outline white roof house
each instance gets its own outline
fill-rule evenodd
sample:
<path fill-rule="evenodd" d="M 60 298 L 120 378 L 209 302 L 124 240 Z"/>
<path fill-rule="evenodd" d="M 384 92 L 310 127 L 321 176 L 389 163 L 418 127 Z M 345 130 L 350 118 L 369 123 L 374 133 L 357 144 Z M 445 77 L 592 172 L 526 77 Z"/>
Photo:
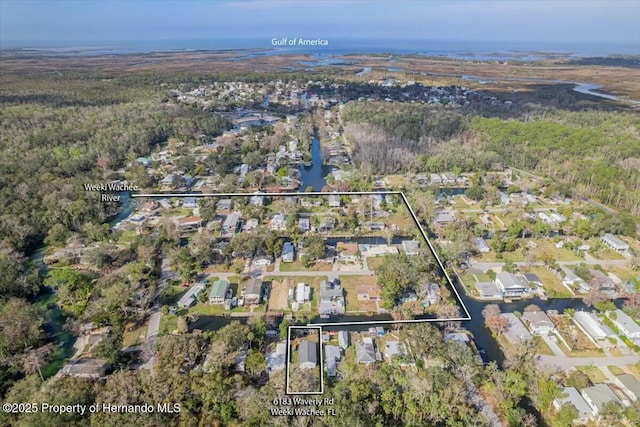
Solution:
<path fill-rule="evenodd" d="M 341 357 L 340 347 L 333 345 L 324 345 L 325 357 L 325 361 L 326 365 L 327 375 L 332 377 L 336 376 L 337 370 L 337 363 Z"/>
<path fill-rule="evenodd" d="M 620 252 L 624 252 L 629 250 L 629 244 L 626 243 L 619 238 L 610 233 L 606 233 L 601 239 L 602 242 L 606 244 L 613 249 Z"/>
<path fill-rule="evenodd" d="M 295 250 L 294 247 L 291 242 L 286 242 L 283 244 L 282 255 L 282 261 L 285 262 L 293 262 L 295 254 Z"/>
<path fill-rule="evenodd" d="M 598 415 L 607 403 L 611 402 L 615 402 L 622 405 L 622 403 L 608 385 L 601 383 L 582 390 L 582 395 L 584 399 L 588 404 L 591 407 L 593 415 Z"/>
<path fill-rule="evenodd" d="M 285 368 L 286 356 L 286 350 L 287 346 L 286 342 L 281 342 L 276 345 L 275 352 L 267 353 L 266 357 L 267 369 L 273 371 Z"/>
<path fill-rule="evenodd" d="M 296 293 L 296 302 L 301 303 L 308 302 L 310 299 L 310 286 L 303 283 L 299 283 L 297 284 Z"/>
<path fill-rule="evenodd" d="M 499 288 L 503 293 L 505 297 L 514 296 L 522 296 L 528 289 L 528 284 L 526 284 L 519 277 L 512 273 L 506 272 L 502 272 L 497 275 L 495 281 Z"/>
<path fill-rule="evenodd" d="M 573 406 L 578 413 L 577 421 L 583 423 L 587 422 L 592 412 L 591 408 L 579 392 L 573 387 L 563 387 L 561 396 L 553 400 L 554 408 L 558 411 L 566 404 Z"/>
<path fill-rule="evenodd" d="M 349 345 L 349 335 L 348 331 L 342 330 L 338 332 L 338 340 L 339 344 L 342 349 L 346 349 Z"/>
<path fill-rule="evenodd" d="M 414 240 L 403 240 L 402 243 L 403 248 L 407 256 L 414 256 L 419 254 L 419 245 L 418 241 Z"/>
<path fill-rule="evenodd" d="M 609 314 L 608 316 L 620 332 L 632 340 L 640 340 L 640 326 L 629 316 L 619 309 L 616 309 L 614 315 Z"/>
<path fill-rule="evenodd" d="M 553 323 L 549 317 L 545 313 L 541 311 L 527 312 L 525 311 L 522 316 L 528 324 L 531 331 L 535 334 L 547 334 L 555 329 L 555 327 Z"/>
<path fill-rule="evenodd" d="M 598 346 L 598 343 L 607 339 L 607 338 L 616 335 L 606 325 L 602 324 L 595 314 L 589 312 L 579 311 L 574 314 L 573 319 L 574 323 Z"/>
<path fill-rule="evenodd" d="M 281 213 L 276 213 L 273 217 L 270 223 L 270 229 L 273 230 L 286 230 L 286 220 L 285 215 Z"/>
<path fill-rule="evenodd" d="M 490 252 L 490 248 L 486 242 L 482 237 L 478 237 L 475 242 L 476 248 L 477 248 L 479 252 L 484 253 Z"/>
<path fill-rule="evenodd" d="M 199 293 L 206 289 L 207 283 L 196 283 L 181 297 L 177 304 L 178 307 L 183 308 L 187 308 L 192 306 L 197 299 Z"/>

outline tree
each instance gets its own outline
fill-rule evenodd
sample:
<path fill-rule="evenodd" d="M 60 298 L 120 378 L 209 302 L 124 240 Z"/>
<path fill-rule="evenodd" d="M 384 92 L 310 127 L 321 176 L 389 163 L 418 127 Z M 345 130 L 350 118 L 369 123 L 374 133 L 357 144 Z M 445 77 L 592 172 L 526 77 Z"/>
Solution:
<path fill-rule="evenodd" d="M 176 271 L 181 279 L 189 284 L 196 276 L 198 271 L 198 267 L 195 258 L 192 253 L 190 247 L 182 247 L 176 254 L 174 258 L 174 262 L 176 267 Z"/>
<path fill-rule="evenodd" d="M 247 355 L 245 362 L 245 367 L 248 373 L 252 376 L 256 376 L 263 372 L 266 367 L 266 360 L 264 355 L 262 352 L 254 350 L 250 350 Z"/>
<path fill-rule="evenodd" d="M 188 328 L 189 330 L 187 319 L 183 316 L 179 316 L 177 320 L 177 328 L 178 332 L 183 334 L 188 332 Z"/>
<path fill-rule="evenodd" d="M 53 351 L 53 344 L 49 343 L 45 345 L 38 348 L 29 350 L 29 351 L 20 357 L 24 372 L 28 375 L 32 374 L 36 372 L 38 373 L 42 381 L 44 381 L 44 378 L 41 369 L 45 364 L 47 358 Z"/>
<path fill-rule="evenodd" d="M 488 328 L 495 334 L 500 335 L 504 334 L 508 329 L 509 325 L 509 321 L 501 316 L 501 312 L 500 307 L 496 304 L 488 304 L 482 311 L 482 315 L 485 319 L 485 323 Z"/>
<path fill-rule="evenodd" d="M 485 195 L 485 191 L 483 187 L 479 185 L 475 185 L 466 189 L 464 193 L 466 197 L 470 199 L 475 201 L 479 201 L 483 199 Z"/>
<path fill-rule="evenodd" d="M 26 349 L 35 345 L 43 338 L 43 332 L 44 316 L 41 310 L 37 307 L 28 303 L 24 300 L 16 298 L 10 298 L 0 309 L 0 361 L 13 355 L 19 354 Z"/>
<path fill-rule="evenodd" d="M 550 417 L 549 421 L 552 427 L 569 427 L 573 425 L 575 420 L 579 416 L 578 412 L 573 405 L 569 403 L 565 403 L 555 415 L 554 417 Z"/>
<path fill-rule="evenodd" d="M 309 259 L 314 261 L 320 259 L 324 258 L 326 251 L 325 243 L 323 237 L 319 233 L 315 233 L 304 239 L 304 246 L 306 249 L 306 254 L 308 255 Z"/>

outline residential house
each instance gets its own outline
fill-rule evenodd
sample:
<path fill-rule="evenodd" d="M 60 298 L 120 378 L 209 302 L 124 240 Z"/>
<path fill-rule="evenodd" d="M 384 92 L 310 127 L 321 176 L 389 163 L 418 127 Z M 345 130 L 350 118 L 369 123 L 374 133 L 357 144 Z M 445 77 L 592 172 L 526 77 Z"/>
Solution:
<path fill-rule="evenodd" d="M 224 304 L 227 294 L 230 288 L 229 282 L 225 280 L 218 280 L 213 283 L 212 288 L 209 294 L 209 304 Z"/>
<path fill-rule="evenodd" d="M 84 379 L 98 379 L 104 377 L 108 368 L 108 363 L 106 360 L 94 358 L 85 358 L 81 359 L 70 359 L 62 368 L 59 375 L 66 376 L 71 376 Z"/>
<path fill-rule="evenodd" d="M 640 381 L 635 376 L 625 373 L 621 374 L 615 376 L 618 380 L 624 387 L 628 393 L 627 394 L 631 401 L 637 401 L 640 397 Z"/>
<path fill-rule="evenodd" d="M 254 304 L 260 304 L 262 301 L 262 280 L 257 278 L 253 278 L 248 281 L 244 290 L 244 298 L 245 304 L 249 305 Z"/>
<path fill-rule="evenodd" d="M 357 299 L 360 301 L 379 301 L 381 298 L 381 288 L 377 285 L 359 285 L 357 288 Z"/>
<path fill-rule="evenodd" d="M 170 174 L 166 176 L 161 180 L 161 184 L 164 186 L 171 186 L 173 183 L 174 179 L 175 179 L 173 174 Z"/>
<path fill-rule="evenodd" d="M 333 345 L 324 345 L 325 357 L 326 369 L 328 377 L 335 377 L 337 373 L 337 363 L 341 358 L 340 347 Z"/>
<path fill-rule="evenodd" d="M 497 285 L 502 292 L 504 297 L 509 298 L 518 298 L 523 296 L 528 290 L 528 285 L 523 282 L 519 277 L 512 273 L 506 272 L 502 272 L 497 275 L 495 281 Z"/>
<path fill-rule="evenodd" d="M 179 229 L 183 232 L 194 231 L 202 227 L 202 221 L 200 216 L 189 216 L 182 218 L 178 219 L 177 224 Z"/>
<path fill-rule="evenodd" d="M 432 174 L 431 172 L 430 177 L 431 184 L 438 185 L 442 184 L 442 178 L 439 174 L 433 173 Z"/>
<path fill-rule="evenodd" d="M 322 217 L 320 224 L 319 231 L 322 232 L 327 232 L 332 231 L 335 227 L 335 218 L 331 216 L 327 216 L 323 218 Z"/>
<path fill-rule="evenodd" d="M 206 283 L 201 282 L 193 285 L 180 299 L 177 304 L 178 307 L 183 308 L 188 308 L 192 306 L 197 300 L 198 294 L 206 289 Z"/>
<path fill-rule="evenodd" d="M 525 311 L 522 316 L 528 325 L 530 330 L 534 335 L 538 335 L 547 334 L 553 331 L 555 327 L 553 323 L 549 317 L 542 311 Z"/>
<path fill-rule="evenodd" d="M 310 230 L 310 222 L 309 218 L 300 218 L 299 221 L 299 230 L 304 233 Z"/>
<path fill-rule="evenodd" d="M 298 364 L 301 368 L 308 369 L 312 369 L 316 367 L 318 363 L 317 350 L 317 343 L 310 341 L 301 341 L 298 345 Z"/>
<path fill-rule="evenodd" d="M 627 252 L 629 249 L 629 245 L 616 236 L 607 232 L 601 239 L 601 241 L 617 252 Z"/>
<path fill-rule="evenodd" d="M 339 345 L 343 350 L 349 347 L 349 335 L 348 331 L 342 330 L 338 332 L 338 339 Z"/>
<path fill-rule="evenodd" d="M 364 364 L 372 364 L 376 362 L 376 357 L 373 342 L 370 338 L 365 338 L 363 342 L 355 342 L 356 358 L 356 362 Z"/>
<path fill-rule="evenodd" d="M 267 353 L 266 358 L 266 363 L 268 371 L 274 371 L 279 370 L 284 368 L 286 363 L 286 356 L 287 342 L 281 342 L 276 344 L 274 351 Z"/>
<path fill-rule="evenodd" d="M 327 281 L 323 280 L 320 284 L 320 289 L 319 291 L 320 299 L 318 311 L 319 315 L 323 316 L 336 315 L 342 315 L 345 311 L 345 304 L 343 290 L 335 281 Z"/>
<path fill-rule="evenodd" d="M 419 245 L 417 241 L 415 240 L 406 240 L 402 241 L 403 250 L 404 250 L 407 256 L 415 256 L 419 254 Z"/>
<path fill-rule="evenodd" d="M 608 337 L 615 337 L 615 333 L 609 328 L 601 322 L 599 318 L 595 314 L 590 312 L 578 311 L 574 315 L 572 320 L 587 336 L 595 345 L 600 346 L 606 344 Z"/>
<path fill-rule="evenodd" d="M 486 242 L 482 237 L 478 237 L 475 241 L 476 248 L 477 248 L 479 252 L 484 253 L 490 252 L 490 248 Z"/>
<path fill-rule="evenodd" d="M 231 235 L 235 234 L 238 230 L 238 226 L 240 221 L 240 217 L 241 217 L 240 213 L 235 212 L 227 215 L 222 225 L 222 234 Z"/>
<path fill-rule="evenodd" d="M 358 250 L 363 257 L 373 257 L 389 255 L 395 255 L 399 253 L 398 249 L 397 247 L 384 244 L 358 244 Z"/>
<path fill-rule="evenodd" d="M 332 194 L 328 196 L 328 200 L 329 206 L 330 208 L 334 208 L 341 207 L 342 202 L 341 201 L 341 196 L 337 194 Z"/>
<path fill-rule="evenodd" d="M 286 230 L 286 218 L 284 214 L 282 213 L 278 213 L 273 216 L 273 217 L 270 223 L 270 229 L 273 230 L 277 230 L 282 231 Z"/>
<path fill-rule="evenodd" d="M 503 313 L 499 315 L 508 321 L 509 325 L 505 335 L 509 341 L 513 344 L 520 344 L 526 341 L 529 341 L 533 339 L 532 335 L 517 317 L 512 313 Z"/>
<path fill-rule="evenodd" d="M 339 261 L 345 263 L 350 264 L 357 263 L 359 259 L 358 252 L 358 243 L 337 242 L 337 249 L 339 253 Z"/>
<path fill-rule="evenodd" d="M 452 173 L 448 172 L 444 172 L 446 173 L 441 174 L 443 183 L 448 184 L 454 184 L 456 181 L 455 177 Z"/>
<path fill-rule="evenodd" d="M 620 309 L 616 309 L 613 315 L 609 313 L 608 316 L 621 333 L 631 340 L 639 344 L 640 344 L 640 326 L 629 316 Z"/>
<path fill-rule="evenodd" d="M 560 266 L 561 269 L 564 275 L 562 282 L 565 286 L 572 287 L 576 287 L 583 293 L 589 292 L 590 288 L 583 279 L 578 276 L 570 269 L 564 266 Z"/>
<path fill-rule="evenodd" d="M 218 212 L 230 212 L 232 204 L 232 200 L 230 199 L 221 199 L 216 203 L 216 208 Z"/>
<path fill-rule="evenodd" d="M 296 297 L 295 299 L 297 303 L 305 303 L 310 301 L 310 286 L 306 284 L 302 283 L 298 283 L 297 285 L 296 292 Z"/>
<path fill-rule="evenodd" d="M 592 269 L 590 270 L 591 278 L 591 282 L 596 288 L 605 293 L 615 296 L 615 282 L 606 274 L 599 270 Z"/>
<path fill-rule="evenodd" d="M 259 255 L 254 258 L 253 259 L 253 265 L 258 266 L 266 266 L 270 265 L 273 261 L 273 257 L 270 255 Z"/>
<path fill-rule="evenodd" d="M 183 200 L 183 207 L 186 209 L 193 209 L 198 207 L 196 198 L 194 197 L 185 197 Z"/>
<path fill-rule="evenodd" d="M 455 222 L 455 217 L 452 212 L 446 211 L 438 211 L 436 212 L 435 221 L 436 223 L 441 225 Z"/>
<path fill-rule="evenodd" d="M 262 192 L 256 192 L 250 199 L 250 203 L 255 206 L 263 206 L 264 204 L 265 197 Z"/>
<path fill-rule="evenodd" d="M 422 303 L 424 306 L 428 306 L 436 304 L 440 301 L 440 286 L 436 283 L 429 283 L 420 285 L 420 290 L 419 292 L 422 299 Z"/>
<path fill-rule="evenodd" d="M 608 385 L 603 383 L 600 383 L 582 390 L 581 393 L 584 399 L 591 408 L 593 416 L 596 416 L 600 413 L 607 403 L 611 402 L 615 402 L 622 405 L 622 403 Z"/>
<path fill-rule="evenodd" d="M 558 411 L 565 405 L 572 405 L 578 414 L 574 422 L 585 423 L 588 421 L 592 411 L 589 405 L 582 396 L 578 390 L 573 387 L 563 387 L 560 397 L 555 398 L 553 402 L 554 409 Z"/>
<path fill-rule="evenodd" d="M 533 284 L 537 286 L 542 286 L 542 282 L 540 278 L 535 274 L 531 273 L 524 273 L 522 276 L 528 283 Z"/>
<path fill-rule="evenodd" d="M 407 364 L 397 360 L 404 358 L 407 353 L 404 344 L 398 341 L 390 340 L 386 342 L 384 348 L 384 357 L 390 364 L 394 363 L 398 363 L 399 365 L 403 365 Z"/>
<path fill-rule="evenodd" d="M 503 298 L 502 292 L 496 284 L 495 282 L 476 282 L 475 285 L 479 292 L 480 298 L 485 299 L 489 299 L 494 300 Z"/>
<path fill-rule="evenodd" d="M 295 252 L 293 244 L 290 242 L 284 242 L 282 250 L 282 255 L 281 255 L 283 263 L 284 262 L 293 262 L 294 260 Z"/>
<path fill-rule="evenodd" d="M 255 218 L 250 218 L 252 219 L 247 220 L 243 227 L 244 232 L 245 231 L 249 231 L 254 229 L 258 227 L 259 223 L 259 220 Z"/>

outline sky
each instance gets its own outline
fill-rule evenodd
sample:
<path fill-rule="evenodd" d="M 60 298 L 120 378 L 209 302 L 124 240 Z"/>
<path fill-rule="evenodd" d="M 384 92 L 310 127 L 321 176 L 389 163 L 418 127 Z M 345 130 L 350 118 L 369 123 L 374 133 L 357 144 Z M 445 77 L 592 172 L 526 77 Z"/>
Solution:
<path fill-rule="evenodd" d="M 273 37 L 303 37 L 333 40 L 346 39 L 389 40 L 459 40 L 521 42 L 583 42 L 640 44 L 640 0 L 580 1 L 545 0 L 533 1 L 504 0 L 500 1 L 466 0 L 452 1 L 274 1 L 270 0 L 198 1 L 74 0 L 0 0 L 0 47 L 33 46 L 67 46 L 71 43 L 80 46 L 104 43 L 141 42 L 204 39 L 216 40 L 243 39 L 255 40 L 256 47 L 268 46 Z"/>

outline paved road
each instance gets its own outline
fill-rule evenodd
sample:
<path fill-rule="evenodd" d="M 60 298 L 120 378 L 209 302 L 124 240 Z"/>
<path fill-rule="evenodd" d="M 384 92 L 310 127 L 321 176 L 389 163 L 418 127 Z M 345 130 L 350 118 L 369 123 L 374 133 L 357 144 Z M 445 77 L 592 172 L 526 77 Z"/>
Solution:
<path fill-rule="evenodd" d="M 141 357 L 147 357 L 147 360 L 139 367 L 143 369 L 152 369 L 154 362 L 154 358 L 153 349 L 158 338 L 161 315 L 162 314 L 160 305 L 157 302 L 153 307 L 149 320 L 146 341 L 143 347 L 146 354 Z M 155 299 L 160 295 L 168 279 L 173 275 L 169 268 L 169 263 L 167 258 L 163 258 L 161 264 L 161 272 L 159 284 Z"/>
<path fill-rule="evenodd" d="M 474 384 L 470 382 L 466 384 L 469 397 L 469 402 L 481 412 L 484 416 L 488 423 L 489 427 L 503 427 L 499 417 L 494 411 L 486 402 L 478 392 Z"/>
<path fill-rule="evenodd" d="M 547 334 L 542 334 L 541 337 L 550 348 L 556 357 L 557 356 L 562 357 L 566 357 L 556 342 L 556 341 L 555 337 L 553 337 Z"/>
<path fill-rule="evenodd" d="M 629 365 L 638 363 L 639 358 L 637 355 L 623 356 L 586 357 L 578 357 L 556 356 L 540 355 L 536 362 L 537 366 L 551 368 L 557 370 L 564 370 L 578 366 L 595 366 L 599 367 Z"/>
<path fill-rule="evenodd" d="M 582 259 L 584 260 L 568 261 L 556 261 L 560 265 L 577 265 L 583 263 L 590 265 L 607 265 L 624 266 L 630 263 L 630 259 L 603 260 L 593 259 Z M 504 266 L 505 262 L 483 262 L 471 261 L 471 266 L 481 269 L 485 271 L 492 268 L 496 268 Z M 527 267 L 530 266 L 544 266 L 544 262 L 532 262 L 523 261 L 519 262 L 514 262 L 515 265 Z"/>

